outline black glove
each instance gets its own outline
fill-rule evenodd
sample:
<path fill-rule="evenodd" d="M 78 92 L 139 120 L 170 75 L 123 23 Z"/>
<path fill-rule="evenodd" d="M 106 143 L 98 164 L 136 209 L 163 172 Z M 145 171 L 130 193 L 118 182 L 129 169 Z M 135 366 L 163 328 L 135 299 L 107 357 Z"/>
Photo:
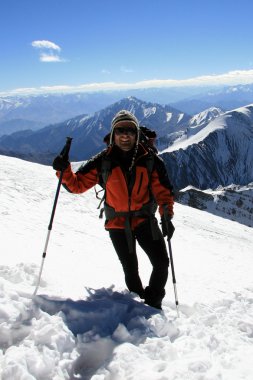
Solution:
<path fill-rule="evenodd" d="M 64 171 L 70 164 L 69 159 L 68 161 L 68 156 L 65 156 L 59 155 L 54 159 L 53 164 L 53 168 L 58 171 Z"/>
<path fill-rule="evenodd" d="M 171 221 L 170 217 L 166 217 L 165 215 L 162 215 L 161 219 L 161 223 L 162 231 L 164 237 L 167 236 L 169 240 L 171 239 L 175 230 L 175 228 L 172 222 Z"/>

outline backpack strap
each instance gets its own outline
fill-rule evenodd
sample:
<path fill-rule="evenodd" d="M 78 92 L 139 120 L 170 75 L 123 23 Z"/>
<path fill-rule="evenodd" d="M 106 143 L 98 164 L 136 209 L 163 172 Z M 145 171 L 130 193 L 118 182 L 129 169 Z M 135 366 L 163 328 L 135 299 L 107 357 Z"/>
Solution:
<path fill-rule="evenodd" d="M 154 165 L 154 153 L 149 150 L 149 155 L 146 160 L 146 165 L 148 173 L 149 183 L 151 182 L 151 177 Z"/>
<path fill-rule="evenodd" d="M 104 157 L 102 158 L 101 167 L 101 172 L 102 182 L 100 184 L 103 189 L 105 189 L 108 178 L 111 172 L 111 165 L 112 167 L 111 159 L 107 158 L 108 157 Z"/>

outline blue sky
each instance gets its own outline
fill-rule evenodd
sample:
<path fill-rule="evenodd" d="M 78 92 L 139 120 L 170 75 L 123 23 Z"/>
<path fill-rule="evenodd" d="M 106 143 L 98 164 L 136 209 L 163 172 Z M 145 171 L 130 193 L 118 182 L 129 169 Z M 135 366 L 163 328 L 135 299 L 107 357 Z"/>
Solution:
<path fill-rule="evenodd" d="M 247 0 L 124 0 L 1 0 L 0 15 L 0 94 L 39 92 L 46 92 L 60 89 L 68 91 L 116 88 L 216 84 L 253 83 L 253 0 Z"/>

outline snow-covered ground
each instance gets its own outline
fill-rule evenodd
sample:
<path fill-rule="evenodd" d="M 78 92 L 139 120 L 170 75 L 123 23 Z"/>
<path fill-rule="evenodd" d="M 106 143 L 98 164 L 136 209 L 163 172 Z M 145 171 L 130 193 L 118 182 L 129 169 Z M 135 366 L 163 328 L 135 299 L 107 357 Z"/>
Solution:
<path fill-rule="evenodd" d="M 176 204 L 174 222 L 176 229 L 172 242 L 180 308 L 180 318 L 176 315 L 172 282 L 170 276 L 166 288 L 166 294 L 162 313 L 142 303 L 137 296 L 126 291 L 121 267 L 96 209 L 98 203 L 93 190 L 81 195 L 72 195 L 62 189 L 59 199 L 42 275 L 41 285 L 36 298 L 31 297 L 36 285 L 57 183 L 55 175 L 51 168 L 0 155 L 1 172 L 0 176 L 1 194 L 0 212 L 1 224 L 0 307 L 0 379 L 5 380 L 58 380 L 62 379 L 129 380 L 253 380 L 252 358 L 253 354 L 253 236 L 251 228 L 186 206 Z M 139 248 L 140 273 L 146 285 L 150 272 L 150 265 L 143 251 Z"/>

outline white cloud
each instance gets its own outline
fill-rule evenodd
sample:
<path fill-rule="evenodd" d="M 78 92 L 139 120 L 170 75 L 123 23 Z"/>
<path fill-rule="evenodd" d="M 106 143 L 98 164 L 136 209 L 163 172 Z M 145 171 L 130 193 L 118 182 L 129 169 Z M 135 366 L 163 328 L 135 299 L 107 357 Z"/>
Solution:
<path fill-rule="evenodd" d="M 59 46 L 53 42 L 46 40 L 36 40 L 31 43 L 31 44 L 35 49 L 39 49 L 40 53 L 39 57 L 41 62 L 64 62 L 67 60 L 60 58 L 59 53 L 61 50 L 60 46 Z"/>
<path fill-rule="evenodd" d="M 41 53 L 40 56 L 40 61 L 43 62 L 62 62 L 65 61 L 58 56 L 59 55 L 50 54 Z"/>
<path fill-rule="evenodd" d="M 111 90 L 132 89 L 158 87 L 172 87 L 195 86 L 225 85 L 249 84 L 253 82 L 253 69 L 250 70 L 238 70 L 220 74 L 215 74 L 195 77 L 181 80 L 169 79 L 153 79 L 131 83 L 110 82 L 88 83 L 82 84 L 75 86 L 67 85 L 49 86 L 45 86 L 37 88 L 30 88 L 32 89 L 23 88 L 15 89 L 6 93 L 0 93 L 0 96 L 3 96 L 19 94 L 32 94 L 60 92 L 67 92 Z M 44 57 L 46 63 L 46 59 L 56 62 L 58 55 L 50 55 Z"/>
<path fill-rule="evenodd" d="M 251 70 L 240 70 L 230 71 L 226 73 L 220 74 L 213 74 L 200 76 L 181 80 L 167 79 L 154 79 L 137 82 L 135 84 L 135 88 L 161 87 L 172 87 L 195 86 L 204 86 L 227 85 L 246 84 L 253 83 L 253 69 Z"/>
<path fill-rule="evenodd" d="M 53 42 L 46 40 L 35 40 L 37 41 L 33 41 L 31 44 L 34 48 L 43 49 L 47 49 L 61 51 L 61 49 L 58 45 Z"/>

